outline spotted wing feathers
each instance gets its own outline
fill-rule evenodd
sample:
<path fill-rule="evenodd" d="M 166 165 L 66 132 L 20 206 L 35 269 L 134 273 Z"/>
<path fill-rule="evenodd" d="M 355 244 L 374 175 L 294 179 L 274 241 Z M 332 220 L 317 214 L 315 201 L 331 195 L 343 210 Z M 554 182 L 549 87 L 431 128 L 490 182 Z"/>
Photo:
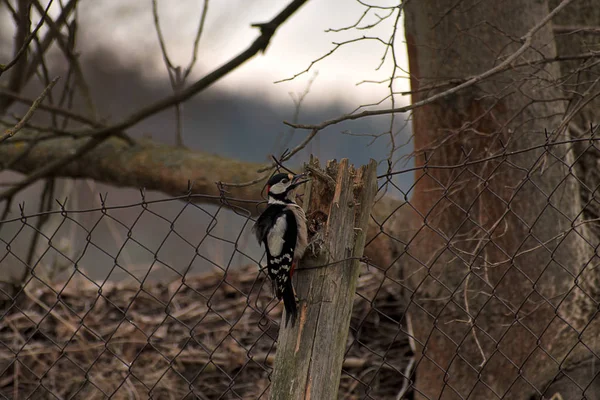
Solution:
<path fill-rule="evenodd" d="M 259 218 L 254 227 L 254 231 L 259 241 L 265 245 L 267 256 L 267 269 L 269 277 L 272 281 L 276 297 L 283 300 L 286 311 L 286 325 L 291 318 L 293 326 L 295 322 L 297 311 L 295 296 L 291 282 L 291 273 L 293 269 L 294 255 L 297 237 L 297 225 L 295 217 L 292 211 L 284 207 L 280 207 L 271 204 Z"/>

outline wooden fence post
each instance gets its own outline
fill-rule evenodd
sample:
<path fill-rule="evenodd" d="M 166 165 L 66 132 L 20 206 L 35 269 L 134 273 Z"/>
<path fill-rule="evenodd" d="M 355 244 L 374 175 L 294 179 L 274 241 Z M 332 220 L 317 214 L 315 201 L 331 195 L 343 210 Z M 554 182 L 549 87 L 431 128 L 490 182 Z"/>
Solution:
<path fill-rule="evenodd" d="M 304 204 L 309 223 L 309 234 L 313 236 L 315 252 L 309 250 L 297 269 L 295 285 L 299 303 L 299 316 L 295 327 L 280 328 L 270 395 L 271 400 L 288 400 L 304 399 L 323 400 L 336 399 L 339 385 L 356 287 L 360 271 L 360 258 L 363 254 L 369 218 L 377 189 L 376 162 L 372 159 L 369 164 L 356 170 L 344 158 L 338 163 L 330 160 L 324 172 L 319 169 L 318 160 L 311 159 L 312 180 L 307 186 L 304 198 Z"/>

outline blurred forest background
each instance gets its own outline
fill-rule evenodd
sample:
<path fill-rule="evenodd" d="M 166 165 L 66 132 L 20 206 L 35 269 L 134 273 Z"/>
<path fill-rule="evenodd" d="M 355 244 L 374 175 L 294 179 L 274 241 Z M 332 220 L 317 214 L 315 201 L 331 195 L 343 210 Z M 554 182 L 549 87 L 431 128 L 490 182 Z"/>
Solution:
<path fill-rule="evenodd" d="M 385 86 L 361 81 L 385 79 L 388 60 L 376 71 L 386 47 L 360 42 L 350 50 L 342 49 L 293 80 L 275 83 L 298 74 L 334 47 L 332 43 L 351 39 L 353 32 L 330 30 L 352 25 L 363 10 L 360 4 L 318 1 L 307 4 L 277 32 L 266 51 L 222 78 L 198 95 L 187 100 L 180 113 L 183 144 L 187 148 L 247 162 L 268 163 L 271 155 L 279 155 L 303 141 L 307 134 L 284 125 L 283 121 L 310 123 L 322 121 L 350 112 L 363 104 L 387 102 Z M 69 109 L 99 121 L 118 121 L 143 106 L 173 93 L 158 37 L 151 2 L 127 1 L 79 1 L 67 20 L 64 40 L 72 41 L 72 54 L 78 61 L 84 85 L 79 86 L 69 58 L 55 41 L 44 54 L 44 73 L 51 78 L 61 77 L 53 92 L 69 93 Z M 285 2 L 255 1 L 202 2 L 186 0 L 174 4 L 164 1 L 155 2 L 166 51 L 174 65 L 186 66 L 192 59 L 194 41 L 205 7 L 206 13 L 196 61 L 187 79 L 188 84 L 208 73 L 235 55 L 255 39 L 259 31 L 250 24 L 269 20 L 285 6 Z M 390 154 L 389 138 L 382 135 L 389 127 L 389 119 L 369 118 L 348 122 L 326 129 L 314 138 L 288 165 L 297 169 L 313 154 L 324 160 L 345 157 L 357 164 L 364 164 L 371 158 L 384 161 Z M 53 195 L 61 200 L 68 197 L 67 208 L 100 206 L 100 194 L 108 193 L 108 205 L 132 204 L 140 200 L 138 189 L 123 189 L 90 180 L 75 181 L 58 178 L 54 182 Z M 169 145 L 177 145 L 178 122 L 173 107 L 151 115 L 126 131 L 134 139 L 151 140 Z M 8 3 L 2 2 L 0 6 L 0 58 L 11 59 L 16 30 Z M 40 181 L 16 194 L 6 217 L 18 217 L 20 202 L 28 213 L 38 210 L 44 183 Z M 137 225 L 135 237 L 155 250 L 169 230 L 145 215 Z M 56 237 L 74 257 L 82 250 L 85 236 L 67 223 Z M 123 241 L 123 232 L 102 222 L 96 229 L 95 240 L 110 249 L 118 249 Z M 210 221 L 201 211 L 180 220 L 179 228 L 191 236 L 205 230 Z M 81 262 L 94 279 L 107 279 L 110 261 L 91 256 Z M 411 151 L 407 122 L 401 121 L 395 127 L 398 143 L 406 144 L 393 154 L 396 162 Z M 241 222 L 224 210 L 218 233 L 229 240 L 238 234 Z M 162 252 L 171 265 L 187 264 L 189 258 L 181 246 L 167 242 Z M 18 88 L 22 96 L 35 99 L 44 88 L 44 78 L 37 74 Z M 143 271 L 154 256 L 134 247 L 124 249 L 137 264 L 129 267 Z M 11 247 L 26 259 L 32 232 L 21 232 Z M 28 104 L 13 102 L 7 113 L 17 119 L 27 111 Z M 42 9 L 49 3 L 40 2 L 38 8 L 32 5 L 30 13 L 32 28 L 39 21 Z M 57 2 L 49 6 L 48 15 L 55 20 L 68 9 Z M 0 235 L 7 241 L 17 232 L 19 224 L 5 224 Z M 180 209 L 177 204 L 156 205 L 158 214 L 175 213 Z M 37 112 L 31 121 L 38 124 L 52 123 L 48 114 Z M 13 172 L 3 171 L 1 179 L 5 182 L 15 182 L 21 177 Z M 56 230 L 59 219 L 53 218 L 43 225 L 47 233 Z M 407 189 L 413 180 L 409 174 L 395 179 Z M 222 258 L 231 257 L 232 250 L 217 242 Z M 38 36 L 51 37 L 53 30 L 42 24 Z M 215 182 L 223 178 L 216 171 L 207 171 L 207 179 Z M 79 220 L 87 226 L 95 221 L 94 216 L 82 215 Z M 389 24 L 371 33 L 389 34 Z M 125 221 L 132 213 L 116 211 L 119 218 Z M 159 193 L 148 191 L 147 199 L 162 198 Z M 399 43 L 402 62 L 406 63 L 405 47 Z M 253 243 L 246 243 L 253 255 L 259 251 Z M 364 22 L 376 22 L 378 17 L 371 15 Z M 13 263 L 5 263 L 12 274 L 15 268 Z M 120 279 L 125 275 L 116 272 L 111 279 Z M 45 248 L 42 244 L 36 253 L 41 256 Z M 206 270 L 210 265 L 203 265 L 194 270 Z M 249 261 L 236 260 L 235 265 Z M 14 123 L 8 117 L 5 124 Z"/>

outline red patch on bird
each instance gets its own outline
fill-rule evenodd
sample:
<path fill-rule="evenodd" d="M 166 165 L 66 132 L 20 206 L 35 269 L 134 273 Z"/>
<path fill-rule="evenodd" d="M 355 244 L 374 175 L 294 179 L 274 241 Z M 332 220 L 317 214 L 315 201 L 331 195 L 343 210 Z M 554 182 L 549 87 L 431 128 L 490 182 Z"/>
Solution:
<path fill-rule="evenodd" d="M 292 265 L 290 271 L 290 277 L 293 276 L 294 271 L 296 266 L 296 261 L 294 261 L 296 260 L 292 261 Z"/>
<path fill-rule="evenodd" d="M 270 185 L 267 185 L 267 193 L 270 192 Z"/>

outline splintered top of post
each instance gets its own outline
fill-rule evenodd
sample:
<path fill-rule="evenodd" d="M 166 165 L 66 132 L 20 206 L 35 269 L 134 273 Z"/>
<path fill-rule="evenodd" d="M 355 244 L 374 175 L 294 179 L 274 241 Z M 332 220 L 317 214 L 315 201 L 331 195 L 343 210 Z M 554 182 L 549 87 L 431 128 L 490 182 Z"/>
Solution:
<path fill-rule="evenodd" d="M 304 207 L 308 214 L 309 220 L 311 215 L 329 220 L 332 210 L 332 206 L 339 207 L 341 199 L 342 193 L 346 193 L 345 196 L 346 205 L 353 206 L 360 203 L 359 198 L 365 186 L 364 180 L 369 177 L 365 175 L 369 166 L 362 166 L 357 169 L 351 164 L 347 158 L 343 158 L 338 162 L 336 159 L 327 161 L 325 168 L 321 170 L 319 160 L 312 155 L 309 163 L 312 179 L 306 190 Z M 376 161 L 370 160 L 373 164 L 372 168 L 376 170 Z M 376 182 L 373 182 L 371 189 L 376 190 Z M 360 208 L 356 208 L 357 213 Z"/>

